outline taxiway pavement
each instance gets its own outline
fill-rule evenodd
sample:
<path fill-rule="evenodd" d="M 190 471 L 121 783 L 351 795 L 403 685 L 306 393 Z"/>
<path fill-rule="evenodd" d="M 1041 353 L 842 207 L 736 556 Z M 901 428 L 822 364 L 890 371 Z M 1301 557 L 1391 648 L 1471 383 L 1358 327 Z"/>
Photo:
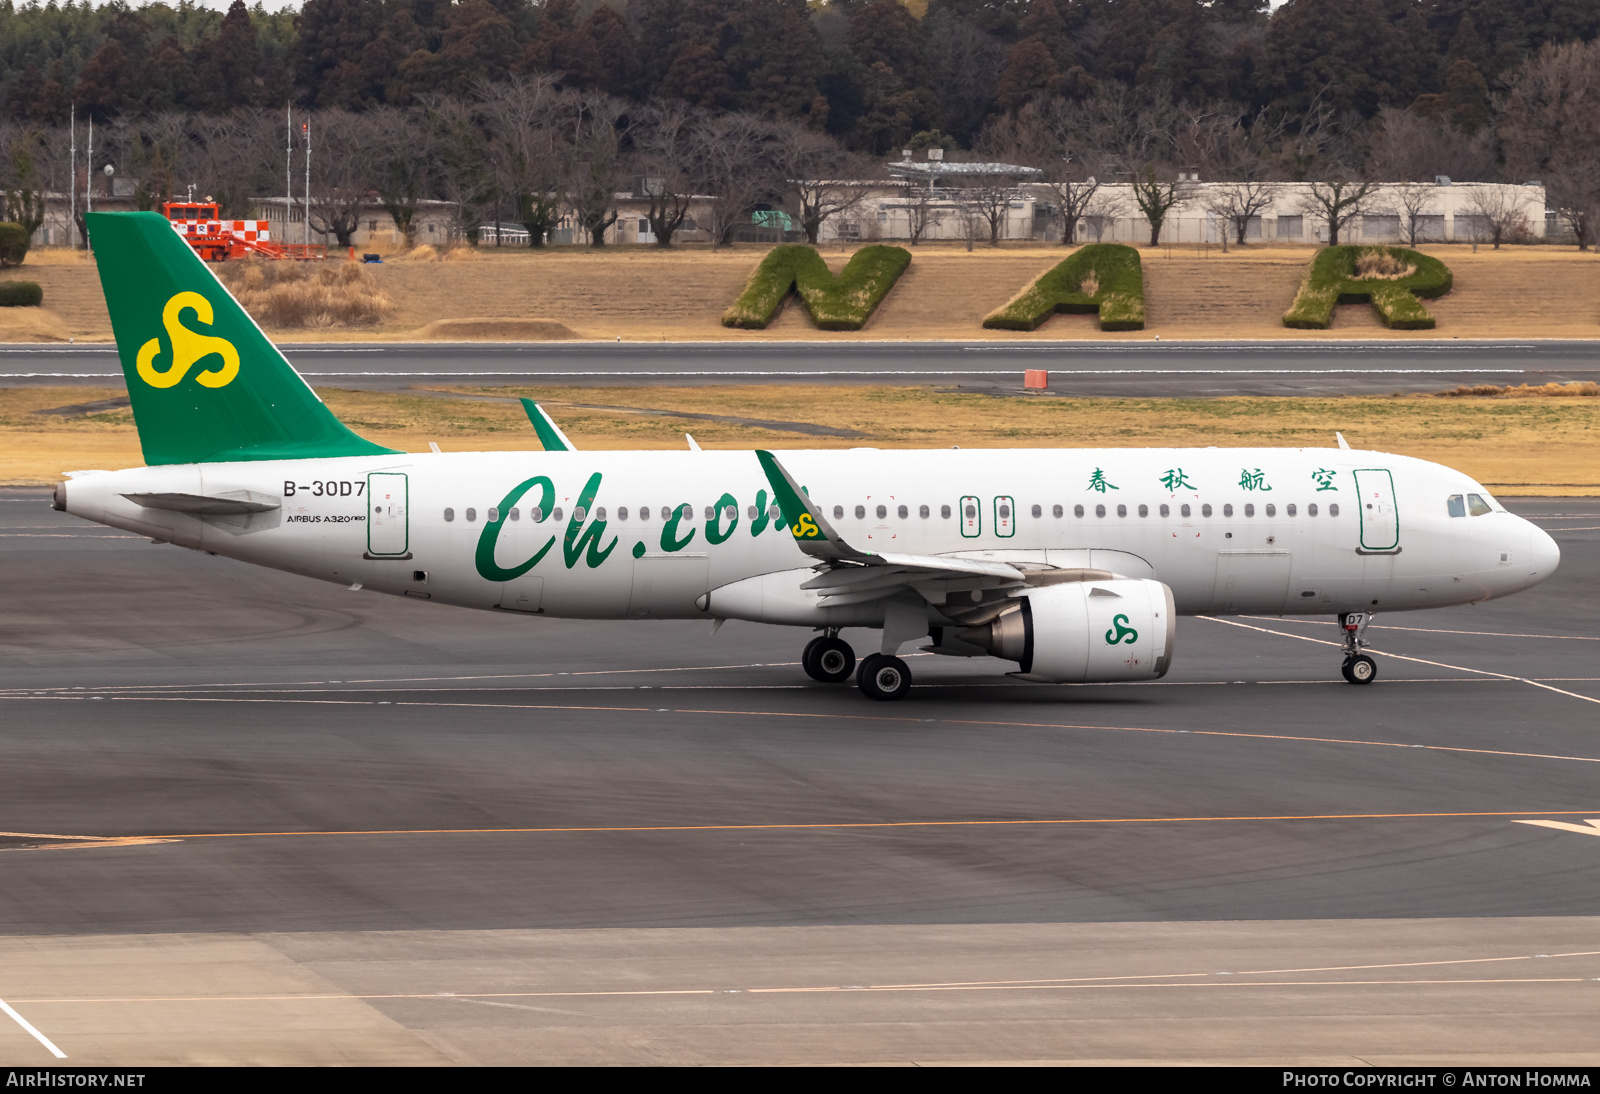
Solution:
<path fill-rule="evenodd" d="M 1380 616 L 1371 634 L 1382 675 L 1366 689 L 1341 682 L 1331 620 L 1183 619 L 1173 673 L 1157 684 L 1049 688 L 1006 680 L 1003 664 L 916 656 L 913 696 L 892 706 L 804 679 L 795 662 L 804 634 L 736 623 L 604 623 L 511 618 L 351 591 L 143 540 L 52 512 L 45 491 L 10 489 L 0 502 L 0 996 L 74 1063 L 277 1062 L 961 1062 L 992 1061 L 1593 1063 L 1600 1059 L 1600 611 L 1600 499 L 1509 499 L 1562 545 L 1561 570 L 1530 593 L 1469 608 Z M 49 1064 L 46 1046 L 0 1013 L 0 1063 Z"/>
<path fill-rule="evenodd" d="M 1360 341 L 1161 342 L 1104 342 L 789 343 L 286 344 L 281 348 L 314 386 L 390 389 L 437 383 L 501 385 L 686 385 L 770 383 L 938 384 L 985 391 L 1018 389 L 1024 369 L 1047 369 L 1051 392 L 1076 395 L 1156 396 L 1371 394 L 1442 390 L 1465 384 L 1536 384 L 1600 379 L 1597 342 L 1581 340 L 1477 341 Z M 0 347 L 0 385 L 119 384 L 122 375 L 113 346 L 103 344 Z"/>

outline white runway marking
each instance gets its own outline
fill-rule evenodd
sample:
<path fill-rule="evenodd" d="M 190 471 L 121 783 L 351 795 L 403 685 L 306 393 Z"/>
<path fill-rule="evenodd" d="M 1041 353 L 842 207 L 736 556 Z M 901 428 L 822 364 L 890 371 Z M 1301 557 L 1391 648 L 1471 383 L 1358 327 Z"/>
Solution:
<path fill-rule="evenodd" d="M 0 1010 L 2 1010 L 58 1059 L 66 1059 L 66 1055 L 40 1031 L 29 1022 L 19 1013 L 2 999 L 0 999 Z"/>
<path fill-rule="evenodd" d="M 1368 630 L 1385 630 L 1440 634 L 1558 640 L 1600 641 L 1600 637 L 1590 636 L 1534 634 L 1412 627 L 1383 624 L 1370 624 Z M 1325 626 L 1339 626 L 1336 622 L 1326 620 L 1285 618 L 1270 616 L 1248 615 L 1240 618 L 1287 623 L 1291 622 Z"/>
<path fill-rule="evenodd" d="M 1372 652 L 1382 652 L 1385 657 L 1481 675 L 1502 680 L 1522 682 L 1531 686 L 1583 701 L 1600 704 L 1600 699 L 1561 689 L 1533 679 L 1464 666 L 1455 665 L 1383 651 Z M 1287 637 L 1329 646 L 1342 647 L 1342 643 L 1310 637 L 1210 616 L 1196 616 L 1202 619 L 1282 637 Z"/>
<path fill-rule="evenodd" d="M 1588 819 L 1582 824 L 1548 820 L 1530 819 L 1522 820 L 1518 819 L 1512 822 L 1595 836 L 1600 836 L 1600 819 Z"/>

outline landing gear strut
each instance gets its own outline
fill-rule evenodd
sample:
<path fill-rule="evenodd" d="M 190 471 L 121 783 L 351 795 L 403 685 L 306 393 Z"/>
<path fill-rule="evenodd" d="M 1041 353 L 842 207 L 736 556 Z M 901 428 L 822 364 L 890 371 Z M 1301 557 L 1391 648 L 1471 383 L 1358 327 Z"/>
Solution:
<path fill-rule="evenodd" d="M 837 629 L 831 629 L 826 633 L 811 640 L 803 650 L 801 663 L 804 670 L 810 678 L 823 682 L 835 683 L 848 680 L 856 665 L 856 657 L 850 645 L 837 637 Z"/>
<path fill-rule="evenodd" d="M 1345 658 L 1340 672 L 1348 683 L 1363 685 L 1371 683 L 1377 677 L 1377 665 L 1371 657 L 1361 652 L 1365 645 L 1363 637 L 1366 626 L 1370 623 L 1373 613 L 1367 612 L 1340 613 L 1339 622 L 1343 631 Z"/>

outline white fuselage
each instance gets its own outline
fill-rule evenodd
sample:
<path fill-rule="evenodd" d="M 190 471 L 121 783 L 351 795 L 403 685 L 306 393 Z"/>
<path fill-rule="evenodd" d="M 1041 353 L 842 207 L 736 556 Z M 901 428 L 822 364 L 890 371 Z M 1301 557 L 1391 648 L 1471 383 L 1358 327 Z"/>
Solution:
<path fill-rule="evenodd" d="M 334 582 L 472 607 L 590 618 L 701 618 L 714 614 L 808 626 L 882 624 L 882 605 L 821 609 L 795 591 L 811 565 L 775 514 L 769 484 L 752 452 L 650 451 L 425 454 L 155 467 L 80 476 L 66 484 L 65 508 L 80 517 L 192 548 Z M 1472 479 L 1442 466 L 1407 457 L 1336 449 L 856 450 L 776 453 L 838 533 L 862 550 L 985 557 L 1102 569 L 1168 584 L 1179 612 L 1333 613 L 1417 609 L 1479 601 L 1525 589 L 1553 573 L 1560 554 L 1545 532 L 1500 508 Z M 201 516 L 134 503 L 123 494 L 266 498 L 271 511 Z M 728 612 L 708 592 L 764 575 L 775 592 L 743 598 Z M 1446 499 L 1473 493 L 1490 500 L 1488 513 L 1452 516 Z"/>

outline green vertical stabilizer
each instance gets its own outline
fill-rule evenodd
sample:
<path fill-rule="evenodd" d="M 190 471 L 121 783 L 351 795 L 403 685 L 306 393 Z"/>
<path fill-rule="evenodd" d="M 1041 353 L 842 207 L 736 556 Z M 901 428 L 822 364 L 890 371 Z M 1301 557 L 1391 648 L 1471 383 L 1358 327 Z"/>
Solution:
<path fill-rule="evenodd" d="M 373 455 L 396 452 L 360 438 L 336 418 L 164 217 L 152 212 L 87 214 L 87 223 L 147 465 Z"/>

